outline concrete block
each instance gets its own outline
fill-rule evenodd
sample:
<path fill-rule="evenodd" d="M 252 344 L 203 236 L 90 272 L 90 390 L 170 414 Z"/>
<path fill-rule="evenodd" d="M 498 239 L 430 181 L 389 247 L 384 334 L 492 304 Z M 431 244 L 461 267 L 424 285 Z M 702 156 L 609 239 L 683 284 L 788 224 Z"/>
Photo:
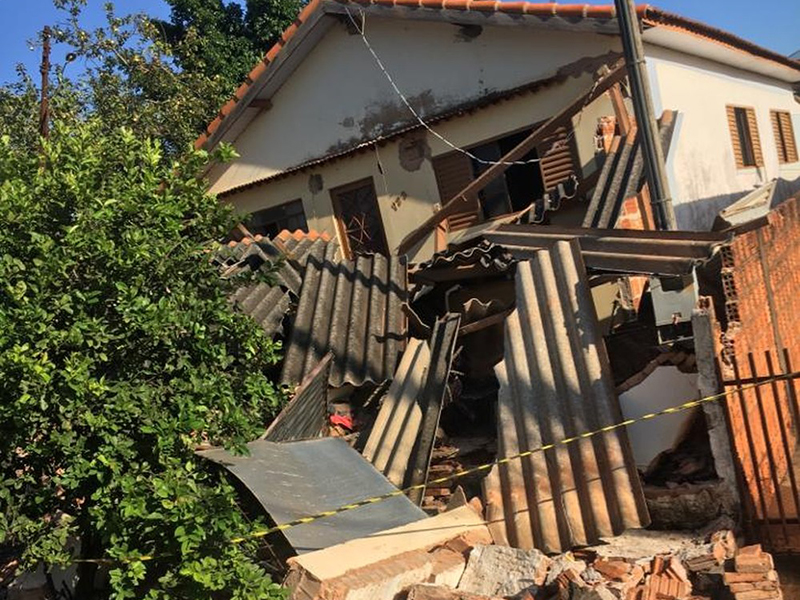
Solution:
<path fill-rule="evenodd" d="M 491 538 L 483 519 L 467 505 L 436 516 L 341 544 L 292 558 L 288 561 L 290 569 L 284 583 L 291 591 L 291 600 L 393 600 L 397 594 L 417 583 L 434 583 L 454 586 L 460 579 L 467 561 L 466 551 L 475 545 L 491 543 Z"/>
<path fill-rule="evenodd" d="M 536 589 L 544 583 L 551 560 L 539 550 L 524 550 L 504 546 L 478 545 L 471 550 L 466 568 L 457 589 L 475 594 L 491 596 L 511 596 L 532 588 Z"/>

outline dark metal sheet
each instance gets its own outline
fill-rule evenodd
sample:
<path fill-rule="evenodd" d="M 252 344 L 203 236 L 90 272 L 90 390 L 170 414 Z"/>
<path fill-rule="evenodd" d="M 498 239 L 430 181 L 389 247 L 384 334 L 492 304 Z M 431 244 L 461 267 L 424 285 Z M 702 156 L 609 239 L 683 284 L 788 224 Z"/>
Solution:
<path fill-rule="evenodd" d="M 327 421 L 328 414 L 327 397 L 329 372 L 332 361 L 332 355 L 328 354 L 309 374 L 300 385 L 294 397 L 284 408 L 261 438 L 273 442 L 294 441 L 319 437 L 323 434 Z"/>
<path fill-rule="evenodd" d="M 248 488 L 275 523 L 280 524 L 390 492 L 396 489 L 390 482 L 341 438 L 322 438 L 317 440 L 277 443 L 260 440 L 248 444 L 250 456 L 235 456 L 222 449 L 200 451 L 198 454 L 226 468 Z M 282 533 L 298 554 L 310 552 L 423 519 L 427 515 L 404 496 L 400 496 L 287 529 Z"/>

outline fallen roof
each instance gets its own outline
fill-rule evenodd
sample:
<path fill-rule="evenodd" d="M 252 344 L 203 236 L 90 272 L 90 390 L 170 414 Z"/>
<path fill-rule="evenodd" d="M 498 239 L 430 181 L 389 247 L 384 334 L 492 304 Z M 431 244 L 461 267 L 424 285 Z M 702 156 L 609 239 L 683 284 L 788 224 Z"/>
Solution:
<path fill-rule="evenodd" d="M 238 134 L 277 90 L 283 81 L 275 75 L 283 67 L 287 68 L 287 78 L 303 59 L 305 50 L 296 52 L 301 45 L 309 44 L 313 47 L 325 34 L 334 21 L 324 15 L 348 14 L 349 8 L 377 16 L 398 18 L 441 20 L 448 22 L 508 25 L 522 23 L 551 28 L 617 34 L 616 9 L 613 5 L 561 5 L 553 3 L 511 2 L 498 2 L 486 0 L 418 0 L 411 2 L 400 0 L 311 0 L 248 76 L 195 143 L 196 147 L 212 146 L 221 141 L 228 130 Z M 757 45 L 720 29 L 647 5 L 638 5 L 637 14 L 645 30 L 645 40 L 669 47 L 688 46 L 675 37 L 687 34 L 698 40 L 692 51 L 710 54 L 701 44 L 707 41 L 723 49 L 731 49 L 773 65 L 776 73 L 795 73 L 788 80 L 800 80 L 800 62 Z M 234 125 L 243 116 L 245 125 Z M 246 114 L 247 109 L 253 104 L 257 106 Z M 659 34 L 650 36 L 648 29 Z"/>
<path fill-rule="evenodd" d="M 362 454 L 395 485 L 403 487 L 411 456 L 415 448 L 424 410 L 422 393 L 425 385 L 425 377 L 431 362 L 430 350 L 426 341 L 412 338 L 409 342 L 387 394 L 383 401 Z"/>
<path fill-rule="evenodd" d="M 515 224 L 499 226 L 482 234 L 486 240 L 501 246 L 517 259 L 533 258 L 541 249 L 550 247 L 562 240 L 577 239 L 586 266 L 594 269 L 617 272 L 674 275 L 691 273 L 693 267 L 710 259 L 717 247 L 729 241 L 731 235 L 721 232 L 700 232 L 577 228 Z"/>
<path fill-rule="evenodd" d="M 644 158 L 639 129 L 634 126 L 623 141 L 621 136 L 615 136 L 611 149 L 606 155 L 595 187 L 584 217 L 583 227 L 613 228 L 616 224 L 624 202 L 639 193 L 644 183 Z M 659 135 L 664 155 L 668 155 L 676 120 L 676 112 L 666 109 L 659 120 Z"/>
<path fill-rule="evenodd" d="M 275 523 L 280 524 L 391 492 L 397 489 L 343 440 L 339 438 L 322 438 L 315 440 L 281 443 L 257 441 L 248 444 L 250 456 L 235 456 L 223 449 L 203 450 L 198 454 L 226 468 L 248 488 Z M 387 500 L 286 529 L 282 532 L 298 554 L 315 551 L 381 531 L 414 522 L 426 517 L 425 513 L 401 494 Z"/>
<path fill-rule="evenodd" d="M 332 386 L 339 387 L 348 383 L 358 386 L 368 382 L 379 383 L 392 378 L 405 336 L 405 321 L 401 307 L 407 296 L 406 266 L 400 258 L 378 255 L 360 256 L 353 260 L 339 261 L 334 259 L 330 251 L 321 259 L 312 256 L 308 259 L 292 331 L 286 347 L 281 383 L 294 384 L 302 380 L 329 351 L 334 355 L 329 381 Z"/>
<path fill-rule="evenodd" d="M 581 255 L 577 242 L 558 241 L 550 250 L 538 250 L 531 260 L 517 266 L 517 308 L 507 319 L 505 329 L 505 359 L 495 369 L 500 384 L 498 416 L 498 458 L 508 457 L 622 421 L 621 414 Z M 625 430 L 617 429 L 578 441 L 570 446 L 562 445 L 493 467 L 483 484 L 488 522 L 496 543 L 555 552 L 599 542 L 601 537 L 619 534 L 627 528 L 646 526 L 650 521 Z"/>
<path fill-rule="evenodd" d="M 232 295 L 231 300 L 236 308 L 254 319 L 270 336 L 280 332 L 284 317 L 299 294 L 306 263 L 311 256 L 322 258 L 330 245 L 334 255 L 338 248 L 338 243 L 327 236 L 311 232 L 289 232 L 284 230 L 272 239 L 261 236 L 257 236 L 229 244 L 217 259 L 225 269 L 225 276 L 231 276 L 246 270 L 254 271 L 269 270 L 273 263 L 280 262 L 280 268 L 273 275 L 274 282 L 262 282 L 252 285 L 243 285 Z"/>

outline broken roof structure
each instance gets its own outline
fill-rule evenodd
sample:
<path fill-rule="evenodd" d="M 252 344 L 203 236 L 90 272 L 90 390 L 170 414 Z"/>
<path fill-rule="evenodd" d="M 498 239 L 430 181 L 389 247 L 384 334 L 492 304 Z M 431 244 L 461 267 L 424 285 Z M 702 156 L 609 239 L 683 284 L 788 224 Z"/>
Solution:
<path fill-rule="evenodd" d="M 326 234 L 282 231 L 272 239 L 261 236 L 247 237 L 238 242 L 232 242 L 219 253 L 215 261 L 221 266 L 223 277 L 232 277 L 247 271 L 255 273 L 268 272 L 274 281 L 239 287 L 230 300 L 237 309 L 253 318 L 269 334 L 281 333 L 284 316 L 289 312 L 291 305 L 297 301 L 306 264 L 311 256 L 318 260 L 327 254 L 335 257 L 339 245 Z M 273 265 L 278 265 L 278 270 L 272 274 Z"/>
<path fill-rule="evenodd" d="M 366 382 L 379 383 L 389 378 L 394 371 L 404 339 L 404 318 L 400 308 L 406 297 L 406 268 L 399 258 L 376 255 L 360 256 L 356 260 L 336 261 L 331 255 L 308 259 L 293 327 L 287 346 L 281 380 L 287 384 L 299 381 L 314 368 L 325 354 L 332 351 L 334 358 L 330 374 L 330 383 L 336 387 L 346 384 L 361 385 Z"/>
<path fill-rule="evenodd" d="M 557 553 L 575 546 L 588 545 L 628 529 L 647 526 L 649 519 L 625 431 L 615 430 L 582 440 L 568 448 L 560 442 L 622 421 L 604 347 L 595 323 L 594 310 L 578 243 L 559 241 L 549 250 L 540 250 L 529 260 L 517 265 L 517 307 L 505 323 L 505 359 L 495 368 L 500 385 L 498 422 L 499 458 L 534 451 L 529 457 L 496 466 L 483 483 L 488 519 L 496 542 Z M 542 452 L 537 449 L 556 445 Z"/>

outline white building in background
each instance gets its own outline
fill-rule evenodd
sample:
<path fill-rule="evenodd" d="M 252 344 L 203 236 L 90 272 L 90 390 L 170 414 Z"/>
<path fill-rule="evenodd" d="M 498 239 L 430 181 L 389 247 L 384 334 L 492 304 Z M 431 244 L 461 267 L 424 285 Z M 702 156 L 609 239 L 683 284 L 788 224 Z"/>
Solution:
<path fill-rule="evenodd" d="M 275 233 L 281 229 L 309 228 L 337 235 L 345 249 L 392 252 L 410 232 L 533 129 L 592 88 L 599 71 L 618 60 L 621 48 L 613 6 L 587 6 L 457 0 L 361 0 L 312 0 L 198 140 L 200 146 L 233 143 L 241 158 L 208 172 L 212 191 L 241 211 L 252 214 L 249 223 L 253 233 Z M 672 196 L 680 229 L 709 229 L 719 210 L 770 179 L 781 178 L 800 186 L 800 168 L 795 133 L 800 127 L 800 106 L 795 88 L 800 80 L 800 63 L 707 25 L 644 6 L 639 13 L 656 111 L 676 111 L 667 161 Z M 538 162 L 513 167 L 484 190 L 475 211 L 449 219 L 450 237 L 460 228 L 519 210 L 540 199 L 565 197 L 547 217 L 552 224 L 580 225 L 588 206 L 589 183 L 604 162 L 619 105 L 606 93 L 570 119 L 560 131 L 525 157 Z M 435 234 L 411 250 L 411 259 L 425 259 L 435 249 Z M 575 181 L 588 183 L 569 199 Z"/>

